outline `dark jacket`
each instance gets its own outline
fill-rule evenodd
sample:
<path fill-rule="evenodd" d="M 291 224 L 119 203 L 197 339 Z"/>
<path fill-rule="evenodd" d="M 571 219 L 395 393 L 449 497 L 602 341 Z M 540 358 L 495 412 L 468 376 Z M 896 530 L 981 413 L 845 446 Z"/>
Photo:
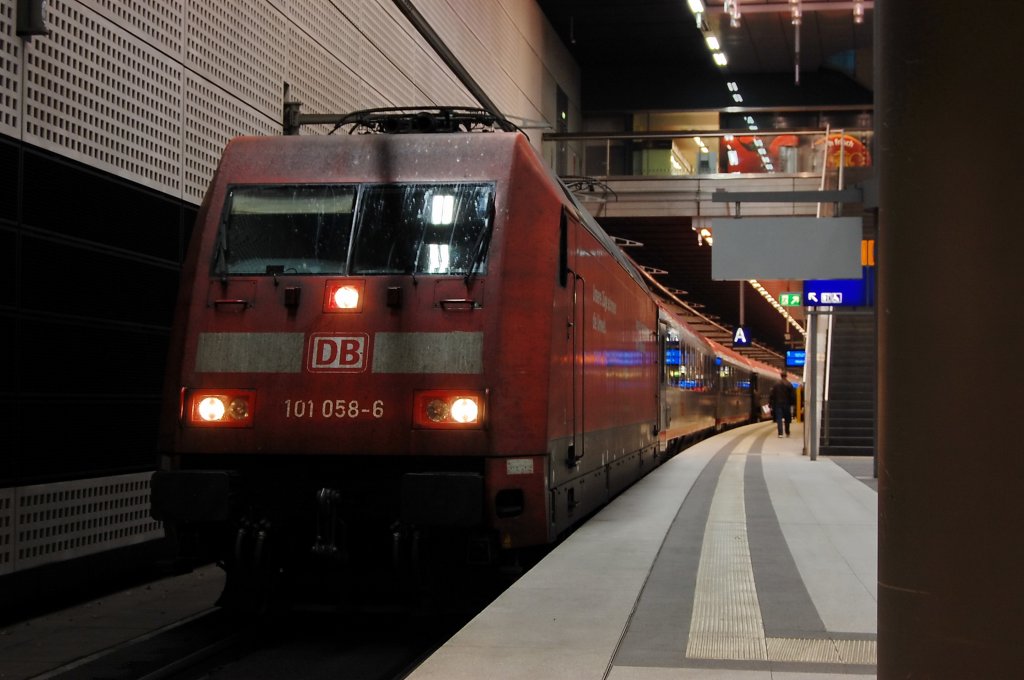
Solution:
<path fill-rule="evenodd" d="M 773 385 L 769 397 L 769 403 L 774 415 L 780 407 L 784 414 L 790 414 L 792 408 L 795 404 L 795 391 L 790 383 L 785 381 Z"/>

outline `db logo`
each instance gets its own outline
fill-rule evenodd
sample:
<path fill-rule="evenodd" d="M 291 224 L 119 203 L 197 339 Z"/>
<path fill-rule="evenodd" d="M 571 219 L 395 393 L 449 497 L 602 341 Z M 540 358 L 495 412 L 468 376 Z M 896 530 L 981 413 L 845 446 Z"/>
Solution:
<path fill-rule="evenodd" d="M 358 372 L 364 370 L 366 365 L 366 352 L 368 344 L 368 336 L 364 334 L 349 336 L 340 336 L 321 334 L 311 336 L 307 366 L 311 372 L 346 371 Z"/>

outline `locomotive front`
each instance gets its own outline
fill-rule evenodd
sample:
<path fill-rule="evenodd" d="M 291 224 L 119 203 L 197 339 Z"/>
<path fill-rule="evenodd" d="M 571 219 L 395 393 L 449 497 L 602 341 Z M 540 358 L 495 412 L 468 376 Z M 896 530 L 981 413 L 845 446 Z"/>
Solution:
<path fill-rule="evenodd" d="M 228 596 L 265 591 L 286 574 L 297 580 L 310 569 L 353 568 L 373 575 L 381 565 L 416 561 L 427 528 L 435 539 L 457 533 L 467 544 L 471 560 L 488 561 L 498 540 L 493 519 L 521 511 L 522 494 L 507 498 L 509 507 L 485 501 L 493 449 L 492 390 L 500 364 L 489 341 L 500 320 L 491 310 L 501 290 L 487 278 L 501 267 L 504 187 L 507 181 L 516 134 L 489 134 L 297 136 L 235 139 L 228 145 L 203 206 L 185 267 L 167 377 L 166 407 L 161 429 L 161 465 L 153 480 L 153 515 L 164 522 L 188 560 L 220 559 L 228 572 Z"/>

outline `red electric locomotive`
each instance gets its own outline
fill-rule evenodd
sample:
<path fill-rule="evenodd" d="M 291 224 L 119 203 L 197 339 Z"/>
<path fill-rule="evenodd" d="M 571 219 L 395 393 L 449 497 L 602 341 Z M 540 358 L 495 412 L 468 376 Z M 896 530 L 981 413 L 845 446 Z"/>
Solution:
<path fill-rule="evenodd" d="M 339 583 L 348 574 L 391 573 L 380 565 L 421 563 L 430 553 L 489 563 L 520 549 L 547 545 L 656 466 L 683 436 L 715 426 L 709 346 L 656 302 L 638 271 L 539 158 L 523 133 L 501 130 L 485 111 L 442 108 L 361 112 L 337 121 L 349 134 L 236 138 L 227 144 L 200 211 L 185 265 L 172 339 L 160 443 L 161 461 L 152 483 L 153 513 L 176 538 L 184 558 L 221 560 L 228 574 L 225 600 L 247 602 L 315 568 Z M 696 411 L 682 408 L 678 391 L 689 391 L 704 404 Z M 673 370 L 664 357 L 680 357 Z"/>
<path fill-rule="evenodd" d="M 635 268 L 542 163 L 523 133 L 498 131 L 481 111 L 433 110 L 364 112 L 353 116 L 355 134 L 237 138 L 227 145 L 200 211 L 185 267 L 170 355 L 160 468 L 153 478 L 153 512 L 194 558 L 219 557 L 228 571 L 228 591 L 242 584 L 252 591 L 318 561 L 331 566 L 375 570 L 378 558 L 397 558 L 460 534 L 471 560 L 491 560 L 498 552 L 548 544 L 658 463 L 659 309 Z"/>

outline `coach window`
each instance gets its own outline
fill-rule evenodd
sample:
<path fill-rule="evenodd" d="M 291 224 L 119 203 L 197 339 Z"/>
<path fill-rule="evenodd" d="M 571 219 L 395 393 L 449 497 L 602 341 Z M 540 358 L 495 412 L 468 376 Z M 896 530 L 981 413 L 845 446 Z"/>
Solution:
<path fill-rule="evenodd" d="M 224 221 L 214 265 L 216 271 L 231 274 L 344 274 L 352 225 L 355 187 L 350 185 L 268 185 L 264 186 L 235 186 L 230 188 Z"/>
<path fill-rule="evenodd" d="M 664 381 L 667 386 L 672 386 L 685 387 L 684 383 L 685 377 L 684 378 L 685 366 L 682 360 L 682 353 L 679 339 L 671 334 L 665 337 L 665 359 L 664 364 L 665 372 Z"/>
<path fill-rule="evenodd" d="M 692 390 L 696 390 L 700 389 L 699 376 L 696 366 L 696 360 L 695 353 L 692 347 L 687 346 L 684 351 L 684 361 L 683 361 L 685 376 L 685 380 L 684 385 L 686 389 Z"/>
<path fill-rule="evenodd" d="M 696 390 L 700 388 L 695 367 L 695 356 L 692 347 L 684 346 L 683 353 L 683 359 L 681 363 L 681 368 L 682 376 L 680 385 L 683 389 L 692 390 Z"/>
<path fill-rule="evenodd" d="M 486 270 L 486 258 L 492 225 L 493 203 L 493 186 L 489 184 L 408 184 L 404 185 L 377 185 L 364 187 L 353 251 L 352 274 L 408 274 L 467 275 L 473 272 L 482 273 Z"/>

